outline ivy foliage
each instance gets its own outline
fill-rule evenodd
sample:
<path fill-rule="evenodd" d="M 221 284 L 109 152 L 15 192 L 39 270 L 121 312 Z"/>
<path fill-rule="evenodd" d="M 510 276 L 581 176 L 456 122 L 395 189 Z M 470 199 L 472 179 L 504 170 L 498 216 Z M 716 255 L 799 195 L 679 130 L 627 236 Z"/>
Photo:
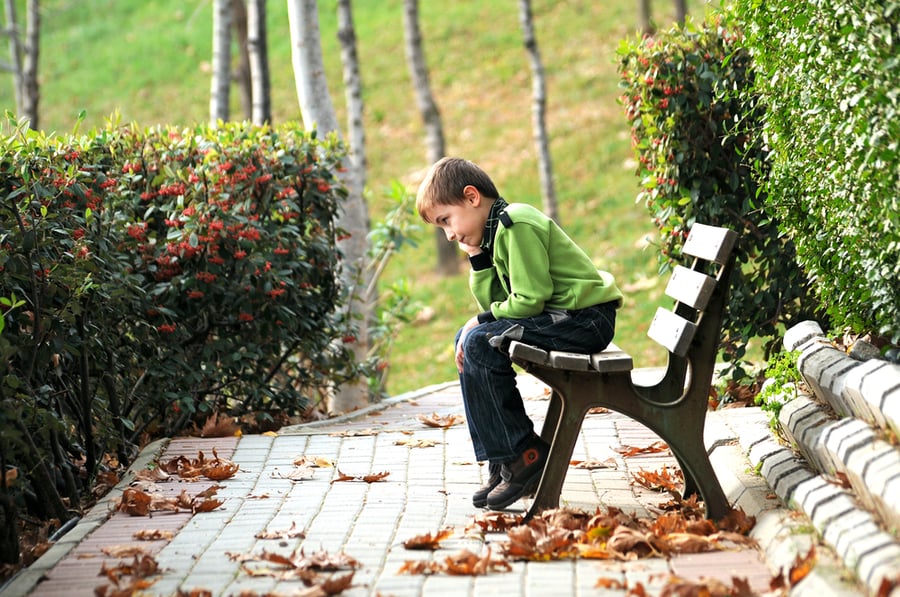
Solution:
<path fill-rule="evenodd" d="M 796 2 L 789 0 L 736 0 L 731 8 L 736 19 L 745 24 L 745 45 L 751 54 L 757 75 L 753 91 L 766 107 L 761 129 L 769 152 L 769 171 L 765 186 L 768 208 L 779 217 L 782 230 L 796 241 L 798 260 L 810 275 L 835 328 L 877 333 L 900 343 L 900 124 L 900 4 L 897 0 L 815 0 Z"/>
<path fill-rule="evenodd" d="M 741 236 L 735 251 L 737 265 L 731 281 L 730 296 L 723 324 L 722 359 L 730 363 L 731 376 L 738 381 L 748 374 L 742 364 L 750 340 L 761 339 L 767 356 L 775 352 L 784 328 L 815 314 L 819 305 L 811 294 L 809 281 L 795 260 L 795 242 L 780 233 L 777 219 L 767 208 L 758 181 L 767 168 L 768 155 L 757 132 L 762 114 L 751 92 L 754 80 L 749 54 L 742 46 L 741 36 L 720 23 L 691 24 L 623 42 L 619 49 L 622 101 L 630 127 L 642 188 L 636 200 L 645 204 L 659 232 L 661 273 L 682 260 L 681 248 L 694 222 L 733 228 Z"/>

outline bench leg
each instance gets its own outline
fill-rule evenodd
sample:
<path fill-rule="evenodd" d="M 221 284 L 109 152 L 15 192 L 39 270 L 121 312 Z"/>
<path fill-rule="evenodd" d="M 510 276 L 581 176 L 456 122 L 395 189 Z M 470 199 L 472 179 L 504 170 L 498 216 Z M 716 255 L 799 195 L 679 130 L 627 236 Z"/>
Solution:
<path fill-rule="evenodd" d="M 560 399 L 557 405 L 559 412 L 558 420 L 545 467 L 533 501 L 525 517 L 525 523 L 542 511 L 559 507 L 559 498 L 571 458 L 587 409 L 564 404 Z"/>
<path fill-rule="evenodd" d="M 540 436 L 543 441 L 552 444 L 561 417 L 562 407 L 562 398 L 554 389 L 551 394 L 550 400 Z"/>
<path fill-rule="evenodd" d="M 677 447 L 679 453 L 675 455 L 684 475 L 685 481 L 684 497 L 688 497 L 692 493 L 698 493 L 704 502 L 707 519 L 716 520 L 724 518 L 732 509 L 723 491 L 701 440 L 699 443 L 683 444 Z"/>

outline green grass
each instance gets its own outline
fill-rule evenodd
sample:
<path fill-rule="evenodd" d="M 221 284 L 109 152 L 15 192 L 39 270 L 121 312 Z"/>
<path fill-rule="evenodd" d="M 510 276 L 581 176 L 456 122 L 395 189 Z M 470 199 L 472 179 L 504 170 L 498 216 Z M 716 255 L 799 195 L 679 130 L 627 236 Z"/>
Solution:
<path fill-rule="evenodd" d="M 619 317 L 616 343 L 632 353 L 638 366 L 662 365 L 664 354 L 644 334 L 656 307 L 663 299 L 654 250 L 643 248 L 655 231 L 644 208 L 634 202 L 637 189 L 627 124 L 618 102 L 615 50 L 623 38 L 634 35 L 638 4 L 632 0 L 534 0 L 533 5 L 538 41 L 548 80 L 548 122 L 560 216 L 563 226 L 594 258 L 598 266 L 613 272 L 629 298 Z M 72 130 L 79 111 L 87 111 L 84 127 L 100 126 L 116 111 L 124 121 L 150 126 L 160 123 L 188 126 L 208 120 L 211 4 L 206 0 L 155 0 L 151 2 L 124 2 L 117 0 L 48 0 L 42 2 L 41 95 L 41 129 L 64 133 Z M 500 1 L 425 2 L 420 5 L 423 37 L 434 95 L 442 113 L 448 153 L 478 161 L 494 178 L 507 200 L 540 204 L 538 175 L 531 126 L 531 81 L 527 57 L 522 47 L 516 3 Z M 385 212 L 390 181 L 399 180 L 414 190 L 426 166 L 424 137 L 404 57 L 401 0 L 362 0 L 354 4 L 364 90 L 370 211 L 376 220 Z M 455 330 L 470 316 L 474 307 L 463 274 L 447 279 L 435 275 L 432 230 L 421 230 L 418 249 L 401 251 L 386 272 L 386 281 L 407 277 L 416 301 L 434 316 L 401 331 L 391 358 L 389 390 L 392 395 L 456 378 L 450 346 Z M 285 2 L 268 3 L 269 46 L 274 121 L 300 119 L 293 79 Z M 333 1 L 319 2 L 327 75 L 336 109 L 343 115 L 344 104 Z M 654 1 L 654 14 L 662 27 L 671 22 L 671 2 Z M 12 108 L 11 80 L 0 88 L 0 106 Z M 241 118 L 236 91 L 232 98 L 233 118 Z M 699 16 L 704 6 L 692 7 Z"/>

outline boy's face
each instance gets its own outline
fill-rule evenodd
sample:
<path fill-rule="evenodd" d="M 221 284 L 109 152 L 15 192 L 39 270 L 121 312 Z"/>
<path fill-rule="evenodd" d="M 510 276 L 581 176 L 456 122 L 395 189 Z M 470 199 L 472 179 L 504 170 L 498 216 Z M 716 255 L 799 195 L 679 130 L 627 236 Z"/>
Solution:
<path fill-rule="evenodd" d="M 449 241 L 472 247 L 478 247 L 482 241 L 486 220 L 490 210 L 490 202 L 483 199 L 477 189 L 468 185 L 464 190 L 464 202 L 447 205 L 434 205 L 428 215 L 430 221 L 443 230 Z"/>

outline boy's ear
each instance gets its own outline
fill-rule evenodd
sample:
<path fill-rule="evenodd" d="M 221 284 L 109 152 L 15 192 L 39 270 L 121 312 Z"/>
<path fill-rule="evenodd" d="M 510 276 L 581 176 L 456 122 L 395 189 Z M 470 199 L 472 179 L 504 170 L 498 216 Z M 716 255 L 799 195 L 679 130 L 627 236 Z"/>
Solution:
<path fill-rule="evenodd" d="M 482 197 L 480 193 L 477 188 L 472 185 L 466 185 L 463 190 L 463 195 L 464 199 L 474 207 L 478 207 L 480 205 Z"/>

